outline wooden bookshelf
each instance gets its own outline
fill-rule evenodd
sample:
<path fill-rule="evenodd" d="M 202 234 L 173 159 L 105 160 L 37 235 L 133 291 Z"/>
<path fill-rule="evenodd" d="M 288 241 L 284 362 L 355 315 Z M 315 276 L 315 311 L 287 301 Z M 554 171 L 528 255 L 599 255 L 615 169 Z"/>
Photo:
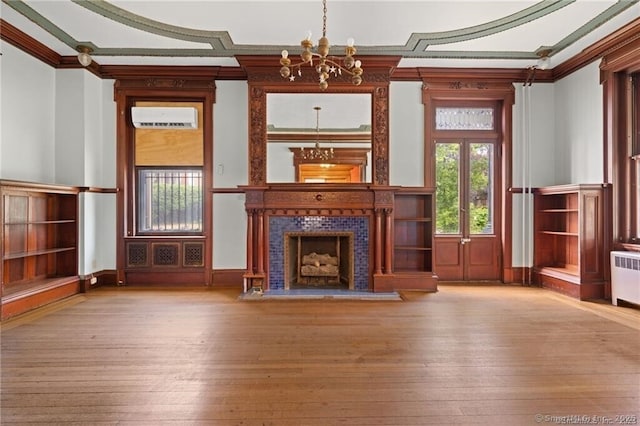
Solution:
<path fill-rule="evenodd" d="M 393 245 L 393 272 L 396 280 L 404 282 L 400 287 L 421 289 L 433 291 L 437 290 L 437 278 L 433 272 L 433 223 L 434 209 L 432 192 L 417 190 L 401 190 L 394 194 Z"/>
<path fill-rule="evenodd" d="M 2 180 L 0 184 L 1 201 L 2 205 L 0 209 L 2 228 L 2 304 L 1 318 L 5 319 L 79 292 L 78 260 L 78 226 L 77 222 L 78 208 L 78 189 L 73 187 Z"/>
<path fill-rule="evenodd" d="M 537 189 L 534 194 L 534 279 L 538 284 L 580 299 L 596 299 L 604 297 L 604 193 L 606 186 L 598 184 L 552 186 Z"/>

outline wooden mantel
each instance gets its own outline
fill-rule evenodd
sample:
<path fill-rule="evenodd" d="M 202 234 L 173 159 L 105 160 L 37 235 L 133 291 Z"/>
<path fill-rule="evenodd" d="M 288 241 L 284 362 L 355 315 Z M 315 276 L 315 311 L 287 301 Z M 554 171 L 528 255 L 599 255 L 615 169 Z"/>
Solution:
<path fill-rule="evenodd" d="M 246 194 L 247 230 L 247 270 L 245 276 L 246 290 L 261 290 L 269 288 L 267 273 L 269 242 L 269 218 L 273 216 L 298 216 L 365 217 L 369 225 L 369 252 L 373 254 L 369 276 L 370 290 L 375 291 L 375 277 L 392 273 L 391 218 L 396 187 L 361 184 L 305 184 L 296 183 L 241 187 Z"/>
<path fill-rule="evenodd" d="M 247 73 L 249 114 L 248 185 L 240 188 L 246 193 L 247 231 L 247 268 L 245 276 L 245 291 L 269 289 L 269 228 L 270 220 L 276 217 L 322 216 L 331 218 L 330 222 L 340 223 L 335 218 L 345 218 L 345 222 L 352 221 L 365 222 L 367 226 L 367 264 L 368 269 L 365 286 L 371 291 L 388 291 L 394 289 L 393 256 L 393 222 L 394 194 L 401 188 L 389 186 L 389 86 L 391 76 L 400 60 L 399 56 L 364 56 L 357 58 L 362 60 L 364 72 L 362 85 L 354 86 L 346 75 L 331 77 L 326 93 L 357 93 L 370 94 L 372 107 L 371 158 L 372 183 L 352 184 L 320 184 L 298 183 L 268 184 L 267 179 L 266 160 L 267 142 L 267 94 L 272 93 L 322 93 L 317 80 L 317 75 L 313 69 L 306 70 L 292 82 L 279 76 L 280 58 L 276 56 L 235 56 L 241 67 Z M 427 282 L 430 289 L 436 288 L 431 277 L 426 279 L 421 275 L 416 280 Z"/>

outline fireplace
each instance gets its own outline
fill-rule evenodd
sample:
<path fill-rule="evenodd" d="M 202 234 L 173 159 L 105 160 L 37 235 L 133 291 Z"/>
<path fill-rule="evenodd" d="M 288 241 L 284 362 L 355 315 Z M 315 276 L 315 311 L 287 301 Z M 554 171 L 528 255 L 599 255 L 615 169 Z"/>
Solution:
<path fill-rule="evenodd" d="M 284 290 L 307 288 L 340 289 L 354 289 L 354 270 L 353 263 L 354 255 L 353 232 L 285 232 L 284 239 Z"/>
<path fill-rule="evenodd" d="M 369 218 L 364 216 L 272 216 L 269 219 L 269 273 L 269 288 L 273 290 L 282 290 L 315 287 L 341 288 L 358 291 L 370 291 L 370 278 L 369 263 L 370 254 L 369 239 Z M 302 256 L 315 252 L 318 255 L 328 254 L 333 257 L 338 255 L 336 244 L 339 244 L 339 277 L 331 276 L 303 276 L 298 280 L 299 269 L 297 265 L 299 255 L 302 262 Z M 298 250 L 298 237 L 300 241 L 301 250 Z"/>

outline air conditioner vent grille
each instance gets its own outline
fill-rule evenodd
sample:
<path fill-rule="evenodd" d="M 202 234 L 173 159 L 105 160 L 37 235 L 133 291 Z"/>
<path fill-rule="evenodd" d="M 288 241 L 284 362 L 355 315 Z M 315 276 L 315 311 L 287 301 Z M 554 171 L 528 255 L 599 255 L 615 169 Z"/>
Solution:
<path fill-rule="evenodd" d="M 196 108 L 192 107 L 132 107 L 131 112 L 132 122 L 135 128 L 156 129 L 198 129 L 198 112 Z"/>

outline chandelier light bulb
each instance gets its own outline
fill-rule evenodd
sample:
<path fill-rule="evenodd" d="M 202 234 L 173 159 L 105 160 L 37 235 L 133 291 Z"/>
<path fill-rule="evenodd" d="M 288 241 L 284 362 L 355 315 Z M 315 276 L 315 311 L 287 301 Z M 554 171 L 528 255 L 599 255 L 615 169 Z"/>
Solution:
<path fill-rule="evenodd" d="M 287 59 L 288 57 L 288 51 L 286 50 L 282 50 L 282 53 L 281 51 L 282 58 Z"/>
<path fill-rule="evenodd" d="M 355 42 L 354 38 L 351 38 L 351 37 L 347 39 L 347 46 L 350 47 L 354 47 Z"/>
<path fill-rule="evenodd" d="M 309 29 L 306 33 L 306 35 L 305 40 L 310 41 L 311 41 L 312 37 L 312 33 Z"/>
<path fill-rule="evenodd" d="M 361 66 L 361 62 L 360 60 L 356 60 L 354 65 L 355 65 L 356 68 L 360 68 Z"/>

